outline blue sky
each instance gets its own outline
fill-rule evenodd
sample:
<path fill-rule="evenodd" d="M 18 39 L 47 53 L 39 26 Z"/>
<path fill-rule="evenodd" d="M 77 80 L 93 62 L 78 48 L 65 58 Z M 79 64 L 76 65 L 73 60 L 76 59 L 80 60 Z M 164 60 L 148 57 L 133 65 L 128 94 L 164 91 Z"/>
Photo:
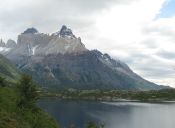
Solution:
<path fill-rule="evenodd" d="M 157 17 L 158 18 L 166 18 L 170 17 L 175 16 L 175 0 L 170 0 L 166 2 L 165 1 L 165 5 L 164 3 L 162 10 L 161 8 L 160 13 Z"/>

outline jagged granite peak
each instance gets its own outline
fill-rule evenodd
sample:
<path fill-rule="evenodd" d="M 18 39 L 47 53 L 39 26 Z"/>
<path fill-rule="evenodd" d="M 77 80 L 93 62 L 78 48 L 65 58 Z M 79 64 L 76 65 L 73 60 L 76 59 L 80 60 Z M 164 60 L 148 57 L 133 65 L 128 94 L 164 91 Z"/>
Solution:
<path fill-rule="evenodd" d="M 15 48 L 17 45 L 15 41 L 11 39 L 9 39 L 6 44 L 6 47 L 9 48 Z"/>
<path fill-rule="evenodd" d="M 37 29 L 32 27 L 33 28 L 29 28 L 25 30 L 22 34 L 34 34 L 38 33 L 38 30 Z"/>
<path fill-rule="evenodd" d="M 95 56 L 96 54 L 97 59 L 110 68 L 114 70 L 119 71 L 125 73 L 129 74 L 128 75 L 133 73 L 133 72 L 129 67 L 128 65 L 123 62 L 122 61 L 111 58 L 110 55 L 109 55 L 106 53 L 104 53 L 104 54 L 97 50 L 93 50 L 91 51 Z"/>
<path fill-rule="evenodd" d="M 19 58 L 22 56 L 44 55 L 55 54 L 63 54 L 80 53 L 86 51 L 88 51 L 87 50 L 84 44 L 82 43 L 80 38 L 76 38 L 73 34 L 71 30 L 65 26 L 61 28 L 61 35 L 52 34 L 52 35 L 42 33 L 38 33 L 38 31 L 34 28 L 30 28 L 28 29 L 18 36 L 17 43 L 16 47 L 10 49 L 8 53 L 6 52 L 8 58 L 13 58 L 11 59 Z M 11 41 L 10 41 L 11 43 L 13 42 Z"/>
<path fill-rule="evenodd" d="M 1 38 L 0 41 L 0 47 L 5 47 L 5 43 Z"/>
<path fill-rule="evenodd" d="M 10 50 L 10 48 L 7 48 L 5 43 L 1 38 L 0 43 L 0 54 L 5 54 L 9 52 Z"/>
<path fill-rule="evenodd" d="M 63 25 L 58 33 L 60 36 L 65 37 L 76 38 L 71 29 L 69 28 L 65 25 Z"/>

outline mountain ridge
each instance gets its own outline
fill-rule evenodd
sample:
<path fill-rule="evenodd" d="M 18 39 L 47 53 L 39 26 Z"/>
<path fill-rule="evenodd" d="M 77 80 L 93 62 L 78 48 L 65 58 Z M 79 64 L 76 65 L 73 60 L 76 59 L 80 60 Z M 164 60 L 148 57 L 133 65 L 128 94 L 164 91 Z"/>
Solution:
<path fill-rule="evenodd" d="M 159 86 L 142 78 L 131 70 L 128 65 L 121 61 L 112 59 L 108 54 L 103 54 L 97 50 L 88 50 L 82 42 L 80 38 L 75 36 L 70 28 L 63 25 L 61 29 L 57 32 L 50 35 L 38 32 L 38 30 L 34 28 L 30 28 L 26 30 L 18 36 L 17 45 L 9 50 L 3 53 L 6 57 L 10 60 L 22 71 L 32 75 L 35 81 L 43 87 L 52 88 L 70 88 L 95 89 L 97 88 L 102 89 L 112 88 L 114 89 L 137 90 L 143 90 L 160 89 L 164 87 Z"/>

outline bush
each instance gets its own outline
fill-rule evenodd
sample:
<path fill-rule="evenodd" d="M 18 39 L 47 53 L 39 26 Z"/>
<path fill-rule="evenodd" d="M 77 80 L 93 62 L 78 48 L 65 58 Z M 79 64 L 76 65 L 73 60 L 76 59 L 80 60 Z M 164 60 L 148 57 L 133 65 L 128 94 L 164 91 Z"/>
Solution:
<path fill-rule="evenodd" d="M 6 85 L 5 80 L 6 79 L 0 76 L 0 85 L 1 87 L 5 87 Z"/>

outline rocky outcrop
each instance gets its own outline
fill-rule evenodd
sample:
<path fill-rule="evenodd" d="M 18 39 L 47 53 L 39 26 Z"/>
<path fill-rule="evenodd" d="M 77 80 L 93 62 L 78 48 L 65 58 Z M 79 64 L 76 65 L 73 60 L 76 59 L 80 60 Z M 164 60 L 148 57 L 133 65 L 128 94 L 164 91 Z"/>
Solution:
<path fill-rule="evenodd" d="M 62 54 L 42 56 L 33 56 L 29 58 L 26 62 L 19 66 L 20 70 L 27 73 L 32 75 L 36 82 L 44 88 L 53 89 L 73 88 L 80 89 L 111 89 L 134 90 L 144 90 L 161 89 L 162 87 L 150 82 L 145 80 L 136 74 L 125 64 L 123 62 L 114 60 L 110 58 L 106 58 L 105 55 L 96 50 L 91 51 L 87 51 L 79 54 Z"/>
<path fill-rule="evenodd" d="M 17 45 L 15 41 L 10 39 L 9 39 L 6 44 L 5 47 L 10 48 L 16 48 Z"/>
<path fill-rule="evenodd" d="M 0 47 L 5 47 L 5 43 L 1 38 L 0 43 Z"/>
<path fill-rule="evenodd" d="M 78 53 L 82 52 L 87 51 L 87 50 L 84 45 L 81 41 L 80 38 L 76 38 L 73 34 L 72 31 L 65 26 L 63 26 L 60 31 L 59 33 L 50 35 L 46 34 L 40 33 L 34 28 L 31 28 L 26 30 L 21 34 L 18 37 L 17 45 L 16 48 L 12 49 L 7 56 L 9 58 L 11 58 L 11 56 L 15 57 L 13 56 L 19 57 L 25 55 L 25 56 L 40 55 L 59 54 L 59 53 L 63 54 L 70 53 Z"/>
<path fill-rule="evenodd" d="M 58 33 L 60 36 L 65 37 L 76 38 L 74 34 L 73 34 L 71 29 L 67 28 L 64 24 L 61 29 Z"/>
<path fill-rule="evenodd" d="M 34 28 L 29 28 L 22 33 L 23 34 L 33 34 L 38 33 L 38 30 Z"/>

